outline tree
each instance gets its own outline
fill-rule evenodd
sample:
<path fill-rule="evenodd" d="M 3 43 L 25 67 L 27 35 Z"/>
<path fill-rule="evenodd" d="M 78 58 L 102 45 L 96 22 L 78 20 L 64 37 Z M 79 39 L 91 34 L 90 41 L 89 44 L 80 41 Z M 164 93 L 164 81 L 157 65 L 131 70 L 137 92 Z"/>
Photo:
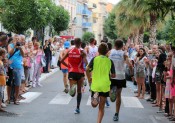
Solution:
<path fill-rule="evenodd" d="M 165 24 L 164 28 L 160 31 L 158 31 L 158 39 L 163 40 L 164 40 L 169 43 L 172 43 L 175 47 L 175 35 L 174 37 L 175 33 L 175 20 L 171 19 L 169 19 Z"/>
<path fill-rule="evenodd" d="M 55 15 L 54 19 L 52 23 L 52 25 L 54 29 L 58 34 L 62 31 L 66 30 L 67 29 L 69 25 L 70 17 L 68 11 L 67 11 L 62 7 L 55 7 L 55 11 L 56 9 L 55 14 Z"/>
<path fill-rule="evenodd" d="M 117 35 L 116 23 L 115 22 L 116 16 L 114 12 L 111 12 L 109 15 L 109 16 L 105 21 L 104 27 L 104 31 L 105 35 L 109 37 L 109 38 L 114 40 L 117 39 L 118 36 Z"/>
<path fill-rule="evenodd" d="M 82 37 L 82 41 L 86 43 L 89 43 L 90 39 L 95 37 L 95 35 L 91 32 L 85 32 Z"/>
<path fill-rule="evenodd" d="M 5 4 L 4 11 L 3 9 L 2 16 L 2 22 L 4 27 L 9 31 L 11 31 L 18 34 L 24 33 L 26 30 L 30 28 L 37 31 L 43 28 L 48 25 L 48 23 L 52 22 L 54 17 L 55 17 L 52 12 L 53 12 L 52 6 L 53 8 L 54 4 L 49 0 L 14 0 L 8 0 L 4 2 Z"/>
<path fill-rule="evenodd" d="M 31 17 L 30 14 L 31 7 L 30 6 L 32 0 L 22 1 L 24 0 L 16 0 L 14 1 L 6 1 L 5 3 L 5 7 L 3 12 L 1 16 L 1 20 L 5 29 L 8 29 L 6 30 L 11 31 L 18 34 L 24 33 L 24 31 L 26 31 L 30 26 Z"/>

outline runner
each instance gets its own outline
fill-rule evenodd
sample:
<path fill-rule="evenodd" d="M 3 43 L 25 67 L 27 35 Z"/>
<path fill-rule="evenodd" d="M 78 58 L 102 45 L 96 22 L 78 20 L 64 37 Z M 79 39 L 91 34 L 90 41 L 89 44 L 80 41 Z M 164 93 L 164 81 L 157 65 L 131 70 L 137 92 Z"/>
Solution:
<path fill-rule="evenodd" d="M 102 43 L 102 45 L 101 43 L 98 49 L 99 54 L 100 55 L 92 59 L 90 63 L 87 67 L 86 73 L 87 71 L 88 80 L 91 81 L 91 77 L 90 72 L 92 72 L 92 82 L 91 87 L 92 93 L 91 97 L 92 97 L 91 103 L 92 107 L 97 107 L 99 103 L 99 109 L 98 114 L 97 123 L 101 123 L 103 118 L 104 112 L 104 110 L 106 99 L 109 95 L 110 88 L 110 84 L 111 84 L 109 75 L 111 74 L 111 77 L 115 77 L 115 68 L 113 63 L 106 55 L 108 51 L 108 48 L 106 43 Z"/>
<path fill-rule="evenodd" d="M 119 119 L 119 113 L 121 102 L 121 96 L 122 88 L 126 88 L 125 70 L 125 63 L 129 65 L 127 66 L 131 66 L 130 62 L 129 63 L 129 59 L 126 53 L 127 52 L 122 51 L 123 45 L 123 41 L 118 39 L 118 40 L 115 41 L 115 48 L 117 49 L 112 49 L 110 54 L 109 57 L 114 63 L 116 73 L 116 77 L 115 78 L 111 78 L 111 91 L 110 98 L 112 102 L 115 102 L 116 99 L 116 112 L 113 118 L 114 121 L 118 121 Z M 131 67 L 129 68 L 132 69 Z"/>
<path fill-rule="evenodd" d="M 98 52 L 98 48 L 95 44 L 96 42 L 94 38 L 91 38 L 90 41 L 90 45 L 86 47 L 86 50 L 88 63 L 90 63 L 91 60 L 96 56 Z"/>
<path fill-rule="evenodd" d="M 62 64 L 61 65 L 61 69 L 63 73 L 63 78 L 64 86 L 65 88 L 63 92 L 68 93 L 69 89 L 68 91 L 68 67 L 67 67 Z M 65 48 L 62 52 L 61 50 L 60 57 L 62 58 L 66 55 L 69 49 L 70 45 L 70 43 L 66 41 L 65 43 L 64 41 L 64 48 Z M 68 58 L 65 59 L 66 64 L 68 64 Z"/>
<path fill-rule="evenodd" d="M 61 61 L 62 64 L 68 67 L 68 71 L 69 73 L 68 77 L 70 84 L 70 89 L 69 94 L 73 97 L 75 96 L 76 90 L 76 84 L 77 86 L 77 107 L 74 113 L 77 114 L 81 113 L 80 112 L 80 104 L 82 96 L 81 88 L 84 80 L 84 73 L 83 60 L 85 63 L 86 55 L 82 49 L 81 48 L 81 40 L 80 38 L 76 38 L 74 41 L 75 45 L 75 48 L 70 49 L 66 55 L 65 55 Z M 68 58 L 68 64 L 65 63 L 65 59 Z"/>

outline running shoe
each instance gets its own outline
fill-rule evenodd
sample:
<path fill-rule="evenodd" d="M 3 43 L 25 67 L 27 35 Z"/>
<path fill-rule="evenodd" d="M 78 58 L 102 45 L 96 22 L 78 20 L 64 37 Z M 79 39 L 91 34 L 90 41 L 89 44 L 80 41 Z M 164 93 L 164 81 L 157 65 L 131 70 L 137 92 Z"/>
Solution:
<path fill-rule="evenodd" d="M 1 103 L 1 108 L 6 108 L 7 107 L 5 103 Z"/>
<path fill-rule="evenodd" d="M 87 80 L 85 78 L 84 82 L 84 86 L 87 86 Z"/>
<path fill-rule="evenodd" d="M 106 100 L 106 107 L 109 108 L 110 106 L 109 102 L 110 101 Z"/>
<path fill-rule="evenodd" d="M 80 113 L 80 109 L 77 108 L 74 112 L 75 114 L 79 114 Z"/>
<path fill-rule="evenodd" d="M 111 90 L 110 98 L 111 102 L 115 102 L 116 98 L 116 87 L 113 87 Z"/>
<path fill-rule="evenodd" d="M 113 121 L 118 121 L 119 120 L 118 113 L 116 113 L 113 118 Z"/>
<path fill-rule="evenodd" d="M 76 90 L 76 84 L 73 84 L 69 91 L 69 93 L 73 98 L 75 96 Z"/>
<path fill-rule="evenodd" d="M 67 94 L 69 91 L 66 87 L 63 92 L 65 92 Z"/>
<path fill-rule="evenodd" d="M 96 91 L 91 99 L 91 104 L 93 108 L 94 106 L 94 108 L 98 106 L 99 102 L 99 93 L 97 92 Z"/>

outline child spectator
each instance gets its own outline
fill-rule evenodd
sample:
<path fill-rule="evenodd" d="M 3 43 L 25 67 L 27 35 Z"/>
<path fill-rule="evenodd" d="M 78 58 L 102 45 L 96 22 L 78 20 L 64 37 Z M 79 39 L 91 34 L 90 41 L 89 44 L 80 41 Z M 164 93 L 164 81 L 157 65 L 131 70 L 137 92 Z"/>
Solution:
<path fill-rule="evenodd" d="M 4 66 L 2 60 L 3 59 L 5 58 L 6 54 L 6 53 L 5 49 L 1 48 L 0 49 L 0 111 L 4 112 L 5 110 L 1 107 L 2 101 L 2 100 L 4 96 L 3 93 L 4 95 L 4 91 L 6 83 L 6 76 Z"/>

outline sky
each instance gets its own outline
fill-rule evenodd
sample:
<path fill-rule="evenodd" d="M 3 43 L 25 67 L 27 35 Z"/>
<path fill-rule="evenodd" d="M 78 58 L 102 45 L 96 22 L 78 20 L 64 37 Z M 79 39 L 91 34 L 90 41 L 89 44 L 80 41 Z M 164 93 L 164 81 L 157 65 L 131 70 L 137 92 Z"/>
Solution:
<path fill-rule="evenodd" d="M 108 0 L 108 2 L 115 4 L 116 4 L 121 0 Z"/>

